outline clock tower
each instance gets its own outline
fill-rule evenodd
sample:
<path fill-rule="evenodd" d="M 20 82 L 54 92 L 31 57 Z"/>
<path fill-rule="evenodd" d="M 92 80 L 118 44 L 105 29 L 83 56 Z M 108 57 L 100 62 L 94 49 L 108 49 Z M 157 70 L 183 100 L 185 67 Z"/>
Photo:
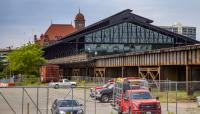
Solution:
<path fill-rule="evenodd" d="M 85 27 L 85 22 L 84 15 L 80 12 L 80 8 L 79 10 L 79 13 L 76 15 L 75 20 L 75 29 L 78 30 L 79 30 Z"/>

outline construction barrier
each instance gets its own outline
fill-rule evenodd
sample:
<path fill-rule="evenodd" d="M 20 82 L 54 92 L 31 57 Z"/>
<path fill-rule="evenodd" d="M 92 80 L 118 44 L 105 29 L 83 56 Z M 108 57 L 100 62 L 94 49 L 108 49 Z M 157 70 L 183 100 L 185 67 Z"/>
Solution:
<path fill-rule="evenodd" d="M 15 86 L 15 84 L 13 83 L 0 83 L 0 87 L 6 87 L 11 86 Z"/>

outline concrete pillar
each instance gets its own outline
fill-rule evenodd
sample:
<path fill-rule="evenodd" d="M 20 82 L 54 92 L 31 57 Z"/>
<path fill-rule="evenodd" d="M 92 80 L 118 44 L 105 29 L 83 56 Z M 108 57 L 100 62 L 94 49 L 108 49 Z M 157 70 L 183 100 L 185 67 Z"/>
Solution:
<path fill-rule="evenodd" d="M 165 80 L 166 80 L 164 76 L 164 72 L 165 68 L 163 66 L 159 66 L 159 83 L 160 87 L 159 85 L 160 89 L 159 87 L 160 91 L 164 91 L 166 87 L 164 86 L 167 85 L 167 84 L 162 81 Z"/>
<path fill-rule="evenodd" d="M 192 95 L 193 93 L 193 89 L 191 81 L 192 81 L 192 67 L 187 65 L 186 68 L 186 90 L 188 95 Z"/>
<path fill-rule="evenodd" d="M 166 80 L 164 76 L 164 72 L 165 68 L 163 66 L 159 66 L 159 81 L 164 80 Z"/>
<path fill-rule="evenodd" d="M 124 66 L 122 66 L 121 69 L 121 76 L 122 78 L 125 77 L 124 74 Z"/>

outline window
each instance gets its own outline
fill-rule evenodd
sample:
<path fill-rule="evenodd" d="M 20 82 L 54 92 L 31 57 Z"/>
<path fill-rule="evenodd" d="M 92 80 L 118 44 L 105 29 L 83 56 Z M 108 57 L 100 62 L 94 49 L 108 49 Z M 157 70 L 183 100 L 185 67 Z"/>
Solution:
<path fill-rule="evenodd" d="M 97 31 L 95 35 L 97 39 L 96 41 L 98 42 L 102 42 L 101 33 L 101 31 L 98 31 L 98 33 Z"/>
<path fill-rule="evenodd" d="M 92 34 L 89 34 L 85 36 L 85 42 L 92 42 Z"/>
<path fill-rule="evenodd" d="M 58 106 L 61 107 L 66 107 L 79 106 L 78 102 L 74 100 L 61 100 L 63 101 L 58 101 Z"/>
<path fill-rule="evenodd" d="M 116 42 L 114 43 L 118 42 L 118 36 L 119 38 L 118 31 L 118 26 L 114 26 L 114 30 L 113 37 L 114 35 L 113 40 L 113 42 Z"/>
<path fill-rule="evenodd" d="M 131 94 L 132 97 L 130 98 L 135 99 L 152 99 L 153 98 L 151 94 L 148 92 L 135 92 Z"/>

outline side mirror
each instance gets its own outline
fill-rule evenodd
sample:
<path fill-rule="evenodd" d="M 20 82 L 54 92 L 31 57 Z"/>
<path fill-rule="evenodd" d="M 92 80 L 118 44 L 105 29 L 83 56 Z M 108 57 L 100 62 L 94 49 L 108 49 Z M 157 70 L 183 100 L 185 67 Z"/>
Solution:
<path fill-rule="evenodd" d="M 159 97 L 157 95 L 156 100 L 159 100 Z"/>
<path fill-rule="evenodd" d="M 150 93 L 151 92 L 151 88 L 149 88 Z"/>
<path fill-rule="evenodd" d="M 53 108 L 57 107 L 55 106 L 57 105 L 53 104 Z"/>

